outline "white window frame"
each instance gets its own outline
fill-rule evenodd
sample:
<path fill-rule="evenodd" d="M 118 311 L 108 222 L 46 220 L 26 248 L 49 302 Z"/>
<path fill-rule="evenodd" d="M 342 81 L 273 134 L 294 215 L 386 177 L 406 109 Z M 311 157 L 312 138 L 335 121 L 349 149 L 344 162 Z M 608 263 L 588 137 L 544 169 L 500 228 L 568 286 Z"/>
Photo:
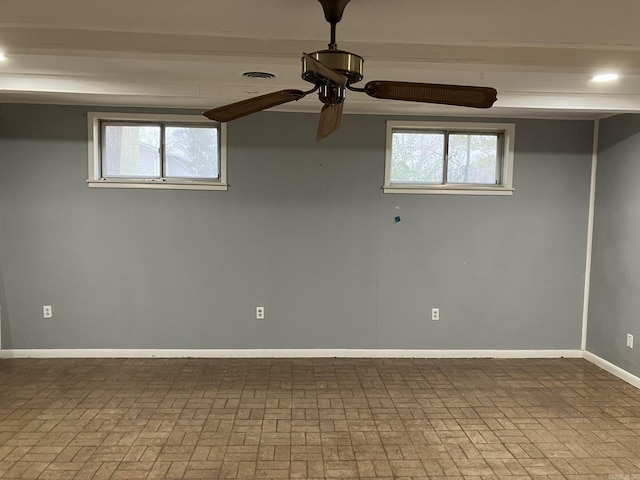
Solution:
<path fill-rule="evenodd" d="M 512 195 L 514 190 L 513 185 L 513 174 L 515 131 L 515 124 L 499 123 L 463 122 L 436 122 L 414 121 L 388 121 L 386 133 L 385 172 L 383 193 L 408 194 L 443 194 L 466 195 Z M 392 137 L 394 130 L 433 131 L 442 131 L 470 133 L 502 133 L 503 144 L 501 145 L 502 157 L 500 177 L 502 183 L 495 185 L 456 184 L 434 184 L 420 183 L 410 184 L 391 183 Z"/>
<path fill-rule="evenodd" d="M 89 112 L 88 117 L 88 186 L 95 188 L 141 188 L 174 189 L 207 190 L 219 190 L 224 191 L 228 190 L 227 175 L 227 135 L 226 124 L 214 122 L 198 115 L 143 114 L 110 112 Z M 123 121 L 163 123 L 214 126 L 219 129 L 219 153 L 220 157 L 219 178 L 215 180 L 164 178 L 112 178 L 106 179 L 101 176 L 101 123 L 110 121 Z"/>

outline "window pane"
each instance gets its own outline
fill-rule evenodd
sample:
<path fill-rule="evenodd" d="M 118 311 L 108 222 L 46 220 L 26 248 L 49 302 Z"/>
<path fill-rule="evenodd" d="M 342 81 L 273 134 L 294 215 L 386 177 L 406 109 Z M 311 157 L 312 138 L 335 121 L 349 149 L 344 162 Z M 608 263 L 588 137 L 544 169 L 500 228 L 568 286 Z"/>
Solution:
<path fill-rule="evenodd" d="M 425 133 L 411 133 L 393 132 L 392 137 L 392 153 L 390 183 L 442 183 L 443 179 L 444 149 L 444 133 L 433 132 Z"/>
<path fill-rule="evenodd" d="M 106 125 L 103 147 L 102 172 L 103 177 L 135 177 L 156 178 L 160 176 L 160 126 L 142 126 Z"/>
<path fill-rule="evenodd" d="M 165 130 L 165 160 L 166 177 L 191 178 L 219 178 L 218 151 L 218 133 L 216 128 L 206 127 L 183 127 L 167 126 Z"/>
<path fill-rule="evenodd" d="M 499 182 L 498 154 L 498 136 L 493 134 L 452 134 L 449 137 L 448 168 L 447 183 L 489 184 L 494 185 Z"/>

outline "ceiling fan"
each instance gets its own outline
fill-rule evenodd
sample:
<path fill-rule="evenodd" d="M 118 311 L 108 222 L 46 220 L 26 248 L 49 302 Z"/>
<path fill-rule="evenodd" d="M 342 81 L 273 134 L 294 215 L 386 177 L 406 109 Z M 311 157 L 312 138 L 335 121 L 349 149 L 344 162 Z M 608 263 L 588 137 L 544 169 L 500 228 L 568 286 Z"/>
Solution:
<path fill-rule="evenodd" d="M 303 53 L 302 62 L 302 78 L 315 86 L 307 91 L 288 89 L 270 93 L 206 111 L 203 115 L 212 120 L 220 122 L 227 122 L 280 105 L 297 100 L 317 91 L 320 100 L 323 104 L 320 116 L 316 140 L 320 140 L 331 134 L 339 127 L 342 114 L 346 90 L 364 93 L 375 98 L 481 108 L 490 108 L 497 99 L 497 92 L 494 88 L 484 87 L 390 81 L 370 81 L 361 88 L 352 86 L 363 79 L 363 69 L 364 59 L 358 55 L 337 48 L 336 39 L 336 26 L 342 18 L 344 10 L 350 0 L 318 0 L 323 7 L 325 18 L 331 27 L 331 38 L 327 49 L 314 52 L 310 54 Z"/>

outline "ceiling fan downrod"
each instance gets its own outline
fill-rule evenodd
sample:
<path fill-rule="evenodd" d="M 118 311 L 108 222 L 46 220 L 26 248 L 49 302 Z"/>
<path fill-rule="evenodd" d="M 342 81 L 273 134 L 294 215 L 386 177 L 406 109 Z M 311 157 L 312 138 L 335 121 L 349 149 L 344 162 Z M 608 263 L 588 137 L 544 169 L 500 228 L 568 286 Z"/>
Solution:
<path fill-rule="evenodd" d="M 328 45 L 328 49 L 331 50 L 337 50 L 336 35 L 336 25 L 335 23 L 331 23 L 330 43 Z"/>
<path fill-rule="evenodd" d="M 330 43 L 328 44 L 329 50 L 337 50 L 336 35 L 336 26 L 341 20 L 346 6 L 350 0 L 318 0 L 321 4 L 323 9 L 326 21 L 331 25 Z"/>

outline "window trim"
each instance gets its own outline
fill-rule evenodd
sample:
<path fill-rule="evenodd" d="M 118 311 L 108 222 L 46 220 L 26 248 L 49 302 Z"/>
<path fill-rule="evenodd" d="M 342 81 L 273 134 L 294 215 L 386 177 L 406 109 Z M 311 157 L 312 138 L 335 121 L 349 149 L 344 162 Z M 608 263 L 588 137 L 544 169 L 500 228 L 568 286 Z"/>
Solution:
<path fill-rule="evenodd" d="M 227 133 L 226 124 L 214 122 L 197 115 L 153 114 L 122 113 L 116 112 L 89 112 L 87 116 L 88 126 L 88 186 L 94 188 L 142 188 L 200 190 L 217 190 L 224 191 L 228 190 L 227 175 Z M 216 126 L 219 130 L 219 146 L 220 152 L 219 179 L 215 181 L 209 180 L 171 177 L 165 178 L 112 178 L 106 179 L 101 176 L 101 164 L 100 159 L 102 134 L 101 129 L 102 122 L 134 122 L 165 123 L 191 125 Z"/>
<path fill-rule="evenodd" d="M 490 195 L 512 195 L 514 190 L 513 185 L 513 172 L 515 133 L 515 124 L 509 123 L 473 122 L 444 122 L 422 121 L 387 121 L 386 136 L 385 163 L 383 193 L 408 194 Z M 502 167 L 500 172 L 501 184 L 494 185 L 462 184 L 458 183 L 430 184 L 400 184 L 391 182 L 392 138 L 394 130 L 433 131 L 456 133 L 503 133 L 503 141 L 499 148 L 503 152 Z M 443 175 L 447 174 L 443 170 Z"/>

